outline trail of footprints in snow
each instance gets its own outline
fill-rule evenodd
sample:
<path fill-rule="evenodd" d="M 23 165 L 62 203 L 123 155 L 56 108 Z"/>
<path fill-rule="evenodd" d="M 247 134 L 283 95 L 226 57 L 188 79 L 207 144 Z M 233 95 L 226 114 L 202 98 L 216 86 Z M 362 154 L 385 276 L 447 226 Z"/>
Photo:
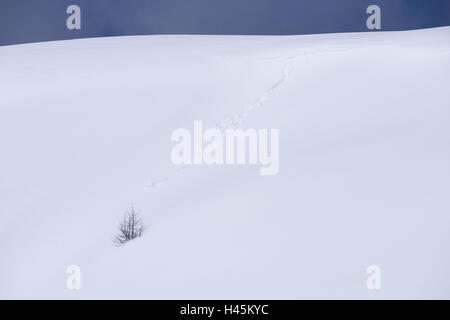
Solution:
<path fill-rule="evenodd" d="M 267 100 L 286 80 L 294 68 L 290 66 L 289 70 L 283 69 L 282 73 L 282 77 L 278 80 L 268 89 L 252 103 L 244 107 L 241 111 L 236 113 L 232 116 L 227 118 L 216 125 L 216 129 L 218 129 L 224 132 L 228 129 L 234 129 L 239 128 L 244 120 L 253 112 L 261 108 Z M 149 184 L 144 187 L 144 191 L 149 191 L 159 186 L 168 182 L 174 178 L 182 173 L 187 167 L 186 165 L 180 165 L 173 175 L 157 180 L 153 181 Z"/>

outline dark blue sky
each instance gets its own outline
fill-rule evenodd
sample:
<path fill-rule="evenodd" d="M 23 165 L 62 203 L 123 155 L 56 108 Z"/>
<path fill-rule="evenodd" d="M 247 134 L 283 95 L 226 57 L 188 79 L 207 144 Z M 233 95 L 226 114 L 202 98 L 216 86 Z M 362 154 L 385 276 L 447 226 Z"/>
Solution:
<path fill-rule="evenodd" d="M 260 35 L 321 33 L 367 31 L 365 23 L 367 17 L 366 8 L 372 4 L 380 5 L 382 18 L 382 31 L 403 30 L 450 25 L 450 0 L 68 0 L 0 0 L 0 45 L 86 37 L 147 34 L 256 34 Z M 80 5 L 82 12 L 82 30 L 67 30 L 65 21 L 67 17 L 66 8 L 72 4 Z"/>

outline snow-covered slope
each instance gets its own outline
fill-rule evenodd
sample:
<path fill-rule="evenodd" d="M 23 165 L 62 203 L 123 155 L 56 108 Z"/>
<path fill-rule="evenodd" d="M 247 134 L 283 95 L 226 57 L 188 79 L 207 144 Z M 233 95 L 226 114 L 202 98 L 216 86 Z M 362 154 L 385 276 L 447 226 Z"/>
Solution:
<path fill-rule="evenodd" d="M 267 298 L 450 298 L 450 160 L 450 27 L 416 31 L 302 36 L 148 36 L 89 39 L 0 47 L 0 235 L 0 298 Z M 261 176 L 256 166 L 192 166 L 181 170 L 170 161 L 171 133 L 176 128 L 191 128 L 195 119 L 212 127 L 237 114 L 241 128 L 280 128 L 280 170 L 277 176 Z M 112 241 L 124 212 L 133 204 L 140 211 L 148 228 L 144 236 L 121 247 L 114 247 Z M 81 291 L 66 289 L 66 268 L 70 265 L 81 266 Z M 366 289 L 366 267 L 377 264 L 381 269 L 381 290 Z"/>

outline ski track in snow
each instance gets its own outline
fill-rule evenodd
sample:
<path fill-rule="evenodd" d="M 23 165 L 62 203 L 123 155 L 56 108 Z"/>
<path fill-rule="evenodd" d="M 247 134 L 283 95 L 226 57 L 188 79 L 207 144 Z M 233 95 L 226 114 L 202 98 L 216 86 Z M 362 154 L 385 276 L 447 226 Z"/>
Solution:
<path fill-rule="evenodd" d="M 223 132 L 228 129 L 235 129 L 240 127 L 245 119 L 253 112 L 261 108 L 272 94 L 278 90 L 286 80 L 295 67 L 293 64 L 292 66 L 286 67 L 282 69 L 282 77 L 278 80 L 252 103 L 244 107 L 240 112 L 236 112 L 233 116 L 228 117 L 216 125 L 216 128 Z M 256 60 L 294 60 L 298 58 L 305 58 L 310 55 L 343 53 L 359 49 L 363 49 L 366 47 L 359 46 L 354 47 L 332 50 L 320 50 L 308 52 L 304 52 L 287 56 L 276 56 L 256 57 Z M 188 167 L 185 165 L 180 165 L 172 175 L 153 181 L 146 185 L 143 189 L 146 192 L 150 191 L 157 187 L 170 181 L 177 176 L 178 176 Z M 230 58 L 227 56 L 221 58 L 224 59 Z"/>
<path fill-rule="evenodd" d="M 292 72 L 294 68 L 293 66 L 288 68 L 283 68 L 281 78 L 277 80 L 274 84 L 261 95 L 252 103 L 244 107 L 241 111 L 237 112 L 232 116 L 228 117 L 216 125 L 216 129 L 218 129 L 223 132 L 228 129 L 236 129 L 240 127 L 245 119 L 253 112 L 261 108 L 272 94 L 278 90 L 287 79 L 291 72 Z M 157 187 L 170 181 L 177 176 L 178 176 L 188 167 L 185 165 L 180 165 L 177 169 L 171 176 L 163 178 L 153 181 L 146 185 L 143 189 L 147 192 L 152 190 Z"/>

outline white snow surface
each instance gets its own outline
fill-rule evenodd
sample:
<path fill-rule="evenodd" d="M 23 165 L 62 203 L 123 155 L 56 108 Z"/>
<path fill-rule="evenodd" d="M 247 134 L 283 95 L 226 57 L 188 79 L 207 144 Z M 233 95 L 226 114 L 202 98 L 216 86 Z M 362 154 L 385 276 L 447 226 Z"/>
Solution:
<path fill-rule="evenodd" d="M 450 298 L 450 87 L 450 27 L 414 31 L 288 36 L 140 36 L 83 39 L 0 47 L 0 260 L 0 298 L 114 299 L 118 298 L 179 299 L 335 299 Z M 206 126 L 224 125 L 245 128 L 280 128 L 280 172 L 273 176 L 259 176 L 259 165 L 201 165 L 179 168 L 170 162 L 171 132 L 178 128 L 192 129 L 194 120 L 202 120 Z M 145 236 L 115 248 L 112 241 L 124 212 L 133 204 L 143 216 L 147 229 Z M 366 289 L 366 267 L 377 264 L 381 269 L 381 290 Z M 81 290 L 69 290 L 66 286 L 68 265 L 81 266 Z"/>

